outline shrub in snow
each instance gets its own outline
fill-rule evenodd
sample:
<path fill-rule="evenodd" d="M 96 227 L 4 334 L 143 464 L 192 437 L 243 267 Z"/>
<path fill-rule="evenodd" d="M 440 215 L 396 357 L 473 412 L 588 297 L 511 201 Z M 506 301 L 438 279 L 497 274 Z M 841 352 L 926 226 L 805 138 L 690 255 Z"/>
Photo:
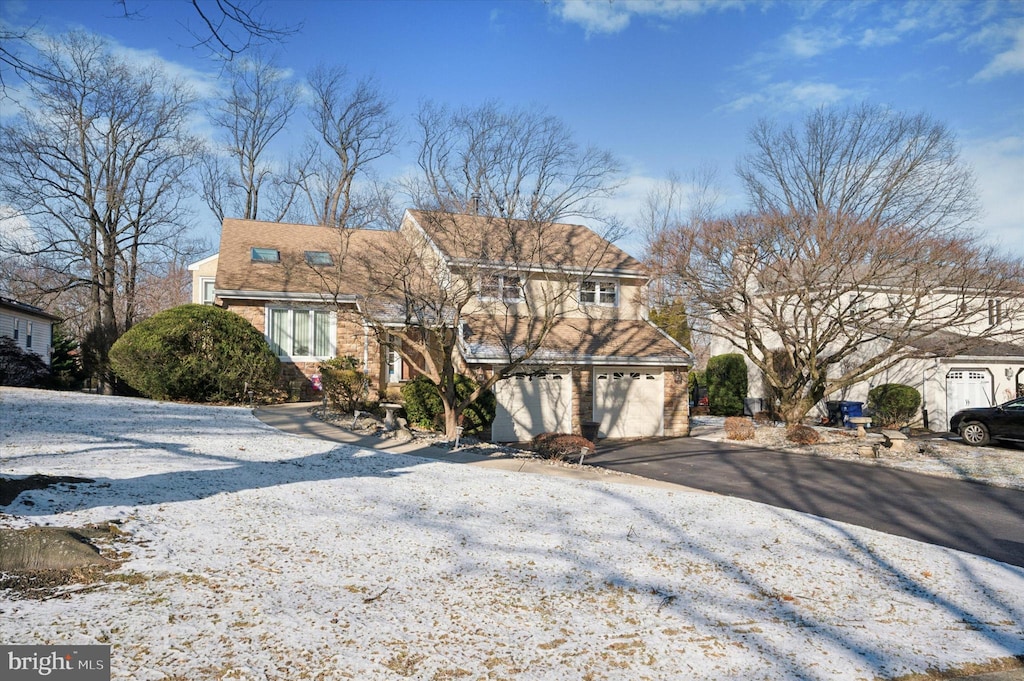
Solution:
<path fill-rule="evenodd" d="M 49 368 L 38 355 L 22 350 L 11 337 L 1 336 L 0 341 L 0 385 L 23 387 L 37 387 L 43 385 L 50 376 Z"/>
<path fill-rule="evenodd" d="M 426 428 L 444 431 L 444 412 L 443 405 L 437 386 L 426 376 L 419 376 L 415 379 L 407 383 L 401 388 L 401 392 L 408 422 Z M 476 433 L 484 429 L 493 421 L 497 402 L 492 392 L 486 391 L 464 409 L 460 420 L 466 434 Z M 458 375 L 455 381 L 457 400 L 466 399 L 479 385 L 469 377 Z"/>
<path fill-rule="evenodd" d="M 901 427 L 908 425 L 915 419 L 921 404 L 920 392 L 911 386 L 900 384 L 883 384 L 871 389 L 868 395 L 868 405 L 873 411 L 873 419 L 879 425 Z"/>
<path fill-rule="evenodd" d="M 806 445 L 817 444 L 821 439 L 819 434 L 814 428 L 804 425 L 793 425 L 786 429 L 786 439 L 797 444 Z"/>
<path fill-rule="evenodd" d="M 749 418 L 732 416 L 725 419 L 724 425 L 724 429 L 727 439 L 732 440 L 748 440 L 753 439 L 755 430 L 753 423 Z"/>
<path fill-rule="evenodd" d="M 581 455 L 582 449 L 586 448 L 590 454 L 596 451 L 596 447 L 594 443 L 579 435 L 556 433 L 544 433 L 534 437 L 532 442 L 534 450 L 540 457 L 548 459 L 577 461 Z"/>
<path fill-rule="evenodd" d="M 111 366 L 115 374 L 136 390 L 152 398 L 204 402 L 242 401 L 247 399 L 246 389 L 251 390 L 258 399 L 266 398 L 276 390 L 281 365 L 262 334 L 238 314 L 209 305 L 187 304 L 164 311 L 134 326 L 114 343 L 109 354 Z"/>
<path fill-rule="evenodd" d="M 367 393 L 366 377 L 360 369 L 358 360 L 350 356 L 334 358 L 320 363 L 318 367 L 322 382 L 322 390 L 327 397 L 332 407 L 343 412 L 351 412 L 365 404 Z"/>
<path fill-rule="evenodd" d="M 743 414 L 744 400 L 746 396 L 748 387 L 746 366 L 742 355 L 734 353 L 716 356 L 709 359 L 706 372 L 706 378 L 708 390 L 709 409 L 711 414 L 726 416 L 739 416 Z"/>

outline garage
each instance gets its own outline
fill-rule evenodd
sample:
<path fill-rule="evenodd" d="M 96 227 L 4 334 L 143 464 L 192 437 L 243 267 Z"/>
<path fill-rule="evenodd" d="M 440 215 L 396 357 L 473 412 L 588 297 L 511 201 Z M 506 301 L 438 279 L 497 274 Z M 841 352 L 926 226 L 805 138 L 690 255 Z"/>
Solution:
<path fill-rule="evenodd" d="M 494 387 L 496 402 L 495 418 L 492 425 L 492 440 L 500 442 L 510 442 L 527 441 L 544 432 L 572 433 L 572 386 L 569 372 L 544 371 L 533 373 L 516 373 L 498 382 Z"/>
<path fill-rule="evenodd" d="M 664 372 L 659 368 L 619 368 L 609 367 L 596 369 L 594 373 L 594 420 L 600 423 L 599 436 L 610 438 L 632 438 L 661 436 L 664 432 Z"/>
<path fill-rule="evenodd" d="M 954 369 L 947 372 L 946 383 L 947 415 L 951 415 L 962 409 L 973 407 L 987 407 L 993 405 L 992 394 L 993 381 L 991 373 L 986 369 Z"/>

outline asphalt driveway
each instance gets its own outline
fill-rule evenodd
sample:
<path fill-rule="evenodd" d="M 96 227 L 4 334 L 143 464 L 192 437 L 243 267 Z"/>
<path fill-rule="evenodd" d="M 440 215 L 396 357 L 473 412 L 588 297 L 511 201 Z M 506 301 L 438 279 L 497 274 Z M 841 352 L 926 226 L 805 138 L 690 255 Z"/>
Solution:
<path fill-rule="evenodd" d="M 976 554 L 1024 567 L 1024 492 L 902 471 L 882 467 L 692 438 L 672 438 L 653 441 L 625 443 L 604 442 L 585 461 L 589 464 L 798 511 Z"/>

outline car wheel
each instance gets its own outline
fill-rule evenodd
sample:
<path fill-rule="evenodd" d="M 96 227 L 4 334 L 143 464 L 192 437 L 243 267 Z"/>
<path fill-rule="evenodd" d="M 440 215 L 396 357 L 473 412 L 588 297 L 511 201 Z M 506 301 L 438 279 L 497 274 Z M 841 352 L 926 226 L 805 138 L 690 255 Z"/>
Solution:
<path fill-rule="evenodd" d="M 987 445 L 990 440 L 990 436 L 988 430 L 985 425 L 977 422 L 972 422 L 961 425 L 960 434 L 964 441 L 972 445 Z"/>

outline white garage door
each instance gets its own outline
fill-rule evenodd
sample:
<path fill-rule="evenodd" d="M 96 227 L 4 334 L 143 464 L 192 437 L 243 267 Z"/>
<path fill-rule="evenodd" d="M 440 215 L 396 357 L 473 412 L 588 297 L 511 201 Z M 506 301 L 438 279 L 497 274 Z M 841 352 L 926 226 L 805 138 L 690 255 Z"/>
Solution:
<path fill-rule="evenodd" d="M 951 415 L 961 409 L 972 407 L 985 407 L 992 406 L 991 392 L 993 383 L 990 372 L 986 369 L 974 370 L 952 370 L 948 372 L 946 382 L 947 414 Z"/>
<path fill-rule="evenodd" d="M 572 391 L 570 374 L 566 372 L 542 372 L 534 374 L 515 374 L 498 382 L 493 388 L 497 402 L 495 417 L 492 427 L 492 440 L 500 442 L 510 442 L 527 441 L 542 433 L 549 432 L 571 433 L 572 429 Z"/>
<path fill-rule="evenodd" d="M 594 419 L 600 422 L 599 434 L 603 437 L 616 438 L 650 437 L 663 435 L 664 393 L 664 375 L 662 369 L 614 368 L 595 369 L 594 392 Z"/>

